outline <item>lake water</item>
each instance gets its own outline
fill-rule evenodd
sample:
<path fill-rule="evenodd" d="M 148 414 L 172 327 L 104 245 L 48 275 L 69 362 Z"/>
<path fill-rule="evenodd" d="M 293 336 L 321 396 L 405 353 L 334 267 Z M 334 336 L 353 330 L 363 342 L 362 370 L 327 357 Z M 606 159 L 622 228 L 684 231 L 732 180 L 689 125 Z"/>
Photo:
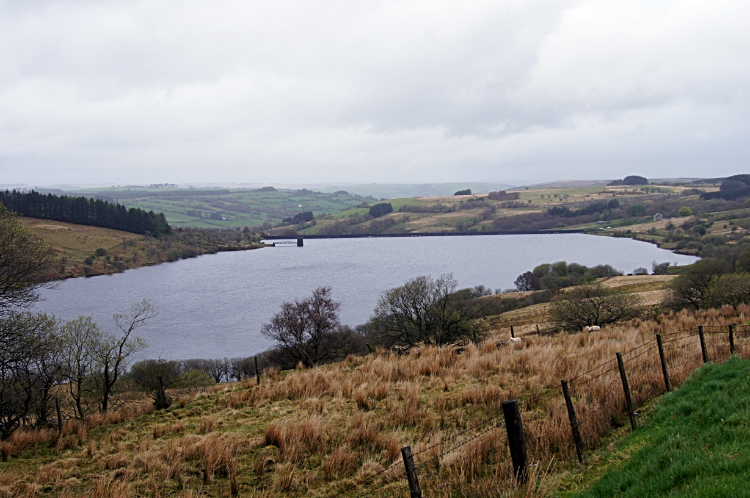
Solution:
<path fill-rule="evenodd" d="M 540 264 L 565 260 L 589 266 L 607 263 L 628 274 L 638 267 L 651 268 L 652 261 L 685 264 L 693 263 L 697 258 L 672 253 L 650 244 L 623 238 L 597 237 L 580 234 L 545 235 L 450 236 L 393 238 L 329 239 L 305 240 L 303 248 L 288 246 L 240 252 L 228 252 L 126 271 L 120 274 L 64 280 L 55 289 L 42 291 L 43 299 L 36 308 L 67 320 L 82 315 L 92 315 L 102 328 L 110 330 L 112 313 L 127 311 L 131 303 L 147 298 L 156 304 L 160 313 L 137 332 L 150 345 L 141 358 L 187 359 L 250 356 L 273 345 L 259 333 L 261 326 L 277 312 L 282 301 L 305 297 L 316 287 L 325 285 L 333 287 L 333 296 L 342 303 L 340 313 L 342 323 L 354 326 L 367 320 L 382 292 L 418 275 L 433 275 L 451 272 L 461 288 L 482 284 L 493 289 L 511 288 L 518 275 Z"/>

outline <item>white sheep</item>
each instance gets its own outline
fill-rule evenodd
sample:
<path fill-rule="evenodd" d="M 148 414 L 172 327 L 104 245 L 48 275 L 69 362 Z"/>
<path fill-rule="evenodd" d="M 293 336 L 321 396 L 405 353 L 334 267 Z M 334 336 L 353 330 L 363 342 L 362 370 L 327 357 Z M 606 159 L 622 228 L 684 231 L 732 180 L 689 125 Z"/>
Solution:
<path fill-rule="evenodd" d="M 586 328 L 588 332 L 597 331 L 601 331 L 600 326 L 596 325 L 592 326 L 587 326 Z"/>
<path fill-rule="evenodd" d="M 510 343 L 513 345 L 519 345 L 522 343 L 522 339 L 521 338 L 511 337 L 510 339 Z"/>

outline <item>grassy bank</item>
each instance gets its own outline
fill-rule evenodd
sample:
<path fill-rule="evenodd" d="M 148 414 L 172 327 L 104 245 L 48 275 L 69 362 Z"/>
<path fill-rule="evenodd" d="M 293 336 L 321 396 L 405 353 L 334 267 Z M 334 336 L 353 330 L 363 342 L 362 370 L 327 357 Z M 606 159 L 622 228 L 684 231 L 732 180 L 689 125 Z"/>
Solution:
<path fill-rule="evenodd" d="M 5 459 L 0 472 L 0 496 L 229 496 L 233 490 L 248 496 L 356 496 L 364 492 L 387 495 L 405 493 L 400 448 L 409 445 L 415 455 L 425 496 L 506 496 L 512 483 L 507 443 L 501 423 L 503 400 L 520 399 L 531 458 L 556 476 L 566 474 L 576 467 L 564 403 L 559 393 L 560 379 L 580 379 L 572 385 L 586 388 L 574 390 L 586 443 L 592 447 L 624 423 L 620 397 L 611 375 L 580 377 L 612 359 L 616 351 L 631 351 L 653 340 L 654 333 L 741 322 L 750 314 L 750 307 L 742 306 L 736 311 L 730 308 L 667 316 L 657 321 L 635 321 L 594 334 L 562 334 L 551 337 L 526 335 L 522 345 L 498 347 L 496 342 L 508 340 L 508 329 L 492 329 L 493 338 L 458 354 L 453 348 L 428 347 L 400 356 L 383 351 L 321 367 L 282 372 L 267 371 L 257 386 L 254 380 L 218 385 L 201 392 L 178 396 L 171 408 L 158 412 L 145 408 L 96 416 L 85 422 L 70 420 L 60 436 L 53 430 L 18 432 L 0 448 Z M 634 371 L 631 384 L 637 404 L 663 393 L 659 368 Z M 675 371 L 675 385 L 682 380 Z"/>
<path fill-rule="evenodd" d="M 172 235 L 156 238 L 105 228 L 24 217 L 18 217 L 19 222 L 25 227 L 55 249 L 57 255 L 56 262 L 50 271 L 49 280 L 117 273 L 130 269 L 223 251 L 242 250 L 263 247 L 256 239 L 241 232 L 226 230 L 212 230 L 210 234 L 200 230 L 180 229 L 174 230 Z"/>
<path fill-rule="evenodd" d="M 617 449 L 602 465 L 613 468 L 586 491 L 569 495 L 578 498 L 609 497 L 667 497 L 750 496 L 747 486 L 747 477 L 750 472 L 750 433 L 747 428 L 750 417 L 750 363 L 734 357 L 722 365 L 708 364 L 693 374 L 678 391 L 665 395 L 643 427 L 617 445 Z M 602 472 L 595 468 L 592 472 Z"/>

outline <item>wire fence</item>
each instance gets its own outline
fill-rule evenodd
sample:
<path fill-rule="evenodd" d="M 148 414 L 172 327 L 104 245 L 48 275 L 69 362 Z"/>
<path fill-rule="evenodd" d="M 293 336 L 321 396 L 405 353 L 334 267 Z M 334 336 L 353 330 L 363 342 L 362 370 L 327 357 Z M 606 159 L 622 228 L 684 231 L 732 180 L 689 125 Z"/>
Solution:
<path fill-rule="evenodd" d="M 521 401 L 522 428 L 525 442 L 523 450 L 526 460 L 542 467 L 585 459 L 585 453 L 597 447 L 616 428 L 630 425 L 635 429 L 640 411 L 653 399 L 679 386 L 698 368 L 706 362 L 723 363 L 733 354 L 745 359 L 750 358 L 750 326 L 702 326 L 695 330 L 682 330 L 665 333 L 573 377 L 567 382 L 569 398 L 563 387 L 538 393 Z M 504 421 L 489 413 L 483 420 L 415 451 L 408 462 L 400 459 L 370 478 L 371 490 L 359 496 L 388 496 L 414 494 L 409 474 L 423 487 L 428 495 L 450 495 L 468 480 L 485 472 L 488 464 L 494 464 L 493 475 L 506 477 L 510 486 L 518 472 L 510 458 L 514 443 L 504 429 L 510 430 Z"/>

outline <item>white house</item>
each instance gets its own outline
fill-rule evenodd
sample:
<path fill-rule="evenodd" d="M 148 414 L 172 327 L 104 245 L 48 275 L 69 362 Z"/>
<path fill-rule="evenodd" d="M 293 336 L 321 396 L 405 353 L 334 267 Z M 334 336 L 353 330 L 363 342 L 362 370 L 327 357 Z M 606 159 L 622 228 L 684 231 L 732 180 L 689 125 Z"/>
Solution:
<path fill-rule="evenodd" d="M 654 221 L 662 221 L 664 218 L 662 214 L 660 213 L 656 213 L 653 218 Z"/>

